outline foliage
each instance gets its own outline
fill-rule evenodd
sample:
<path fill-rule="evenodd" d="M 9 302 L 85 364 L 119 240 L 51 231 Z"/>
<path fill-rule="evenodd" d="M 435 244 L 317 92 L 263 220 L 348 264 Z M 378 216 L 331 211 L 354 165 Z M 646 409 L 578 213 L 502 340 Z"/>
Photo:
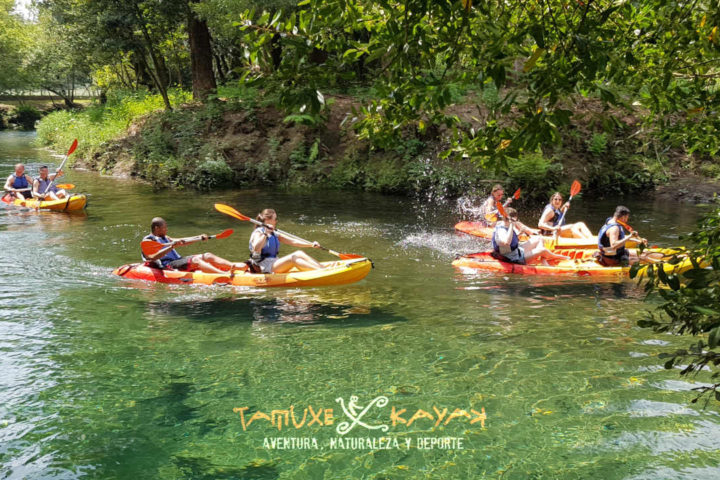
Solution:
<path fill-rule="evenodd" d="M 526 191 L 526 195 L 530 195 L 542 197 L 549 197 L 551 193 L 557 190 L 561 178 L 562 170 L 562 165 L 553 161 L 543 156 L 542 153 L 523 154 L 519 159 L 510 159 L 508 162 L 508 180 L 506 184 L 521 187 Z"/>
<path fill-rule="evenodd" d="M 698 341 L 692 341 L 686 349 L 663 353 L 661 356 L 668 359 L 665 364 L 666 369 L 681 367 L 680 375 L 697 375 L 704 370 L 710 370 L 710 376 L 716 383 L 695 388 L 700 393 L 693 403 L 706 394 L 710 395 L 714 393 L 714 398 L 720 403 L 720 310 L 720 209 L 716 209 L 701 221 L 698 229 L 689 238 L 696 247 L 687 253 L 693 261 L 694 268 L 679 276 L 665 274 L 660 263 L 650 270 L 651 276 L 646 285 L 648 291 L 656 290 L 665 302 L 645 319 L 638 322 L 641 327 L 651 328 L 656 332 L 701 337 Z M 668 263 L 676 263 L 680 259 L 672 258 Z"/>
<path fill-rule="evenodd" d="M 604 1 L 568 3 L 560 0 L 520 2 L 472 2 L 408 0 L 305 0 L 290 12 L 246 10 L 236 24 L 244 34 L 245 55 L 248 61 L 243 78 L 281 91 L 281 104 L 292 115 L 319 116 L 324 110 L 322 91 L 344 82 L 370 81 L 377 95 L 355 112 L 354 127 L 359 136 L 384 149 L 392 146 L 408 127 L 422 132 L 431 125 L 446 126 L 454 135 L 453 151 L 481 162 L 501 164 L 543 145 L 559 142 L 559 129 L 572 121 L 573 112 L 562 107 L 562 100 L 579 92 L 623 109 L 635 103 L 647 109 L 647 127 L 683 138 L 681 130 L 691 123 L 698 134 L 691 148 L 711 154 L 717 141 L 711 134 L 718 120 L 714 113 L 720 101 L 715 86 L 720 16 L 717 0 L 696 1 L 691 8 L 662 0 L 637 3 Z M 474 88 L 483 92 L 480 100 L 489 112 L 470 133 L 454 116 L 445 112 L 457 100 L 450 86 Z M 686 115 L 689 107 L 695 112 L 691 118 Z M 282 50 L 280 60 L 271 53 Z"/>
<path fill-rule="evenodd" d="M 162 96 L 139 92 L 116 91 L 109 94 L 107 105 L 95 105 L 81 111 L 56 111 L 46 116 L 38 126 L 37 139 L 38 144 L 52 146 L 61 151 L 66 150 L 76 137 L 79 141 L 77 157 L 82 157 L 99 150 L 104 143 L 126 134 L 129 125 L 143 116 L 163 108 L 164 104 Z M 171 102 L 176 105 L 187 102 L 191 99 L 188 91 L 170 90 L 169 95 Z"/>
<path fill-rule="evenodd" d="M 25 130 L 31 130 L 35 128 L 35 124 L 42 116 L 39 110 L 31 106 L 24 105 L 20 105 L 14 111 L 10 121 L 18 125 Z"/>
<path fill-rule="evenodd" d="M 0 68 L 0 93 L 6 92 L 10 90 L 24 87 L 24 82 L 21 74 L 22 70 L 22 63 L 25 53 L 25 46 L 29 40 L 28 31 L 24 21 L 16 14 L 12 12 L 15 4 L 14 0 L 0 0 L 0 59 L 2 59 L 2 68 Z"/>
<path fill-rule="evenodd" d="M 588 150 L 592 153 L 596 155 L 600 155 L 606 152 L 608 139 L 606 133 L 594 133 L 590 139 L 588 143 Z"/>

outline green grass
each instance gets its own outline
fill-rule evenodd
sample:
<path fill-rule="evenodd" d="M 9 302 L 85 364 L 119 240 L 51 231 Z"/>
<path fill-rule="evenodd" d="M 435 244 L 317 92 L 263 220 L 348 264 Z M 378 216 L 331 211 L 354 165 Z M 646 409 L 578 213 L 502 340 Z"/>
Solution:
<path fill-rule="evenodd" d="M 84 156 L 98 150 L 101 145 L 124 135 L 129 125 L 139 118 L 152 112 L 165 109 L 161 96 L 140 92 L 117 92 L 109 95 L 107 105 L 92 105 L 82 111 L 59 111 L 51 113 L 42 119 L 37 128 L 37 140 L 38 145 L 55 147 L 60 150 L 66 150 L 74 139 L 78 138 L 78 156 Z M 173 90 L 169 92 L 171 104 L 176 106 L 191 101 L 191 93 L 179 90 Z"/>

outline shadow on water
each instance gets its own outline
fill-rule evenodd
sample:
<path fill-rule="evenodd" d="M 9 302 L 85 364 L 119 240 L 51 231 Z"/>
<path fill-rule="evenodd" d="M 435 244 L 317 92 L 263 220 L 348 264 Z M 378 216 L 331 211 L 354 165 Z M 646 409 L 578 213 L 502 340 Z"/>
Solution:
<path fill-rule="evenodd" d="M 408 321 L 406 318 L 376 307 L 369 307 L 346 304 L 332 304 L 312 302 L 306 299 L 278 298 L 249 299 L 245 298 L 219 298 L 206 301 L 148 302 L 146 311 L 154 316 L 160 315 L 182 317 L 209 324 L 235 324 L 246 321 L 271 324 L 320 325 L 331 327 L 364 327 L 389 324 Z"/>

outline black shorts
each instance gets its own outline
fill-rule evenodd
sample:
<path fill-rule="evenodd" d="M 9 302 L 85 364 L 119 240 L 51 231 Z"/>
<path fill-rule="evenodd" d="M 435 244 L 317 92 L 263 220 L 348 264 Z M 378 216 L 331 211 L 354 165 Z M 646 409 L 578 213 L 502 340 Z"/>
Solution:
<path fill-rule="evenodd" d="M 183 271 L 189 271 L 191 264 L 191 257 L 181 257 L 181 258 L 170 262 L 165 264 L 165 268 L 173 269 Z"/>

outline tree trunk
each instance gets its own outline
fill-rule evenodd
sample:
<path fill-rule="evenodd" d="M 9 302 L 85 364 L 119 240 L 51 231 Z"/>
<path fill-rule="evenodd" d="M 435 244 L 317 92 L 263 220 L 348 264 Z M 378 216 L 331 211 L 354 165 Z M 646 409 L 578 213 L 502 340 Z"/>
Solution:
<path fill-rule="evenodd" d="M 199 19 L 190 9 L 188 20 L 188 26 L 191 64 L 193 95 L 193 100 L 205 101 L 210 93 L 214 93 L 217 88 L 212 61 L 212 49 L 210 32 L 205 21 Z"/>

